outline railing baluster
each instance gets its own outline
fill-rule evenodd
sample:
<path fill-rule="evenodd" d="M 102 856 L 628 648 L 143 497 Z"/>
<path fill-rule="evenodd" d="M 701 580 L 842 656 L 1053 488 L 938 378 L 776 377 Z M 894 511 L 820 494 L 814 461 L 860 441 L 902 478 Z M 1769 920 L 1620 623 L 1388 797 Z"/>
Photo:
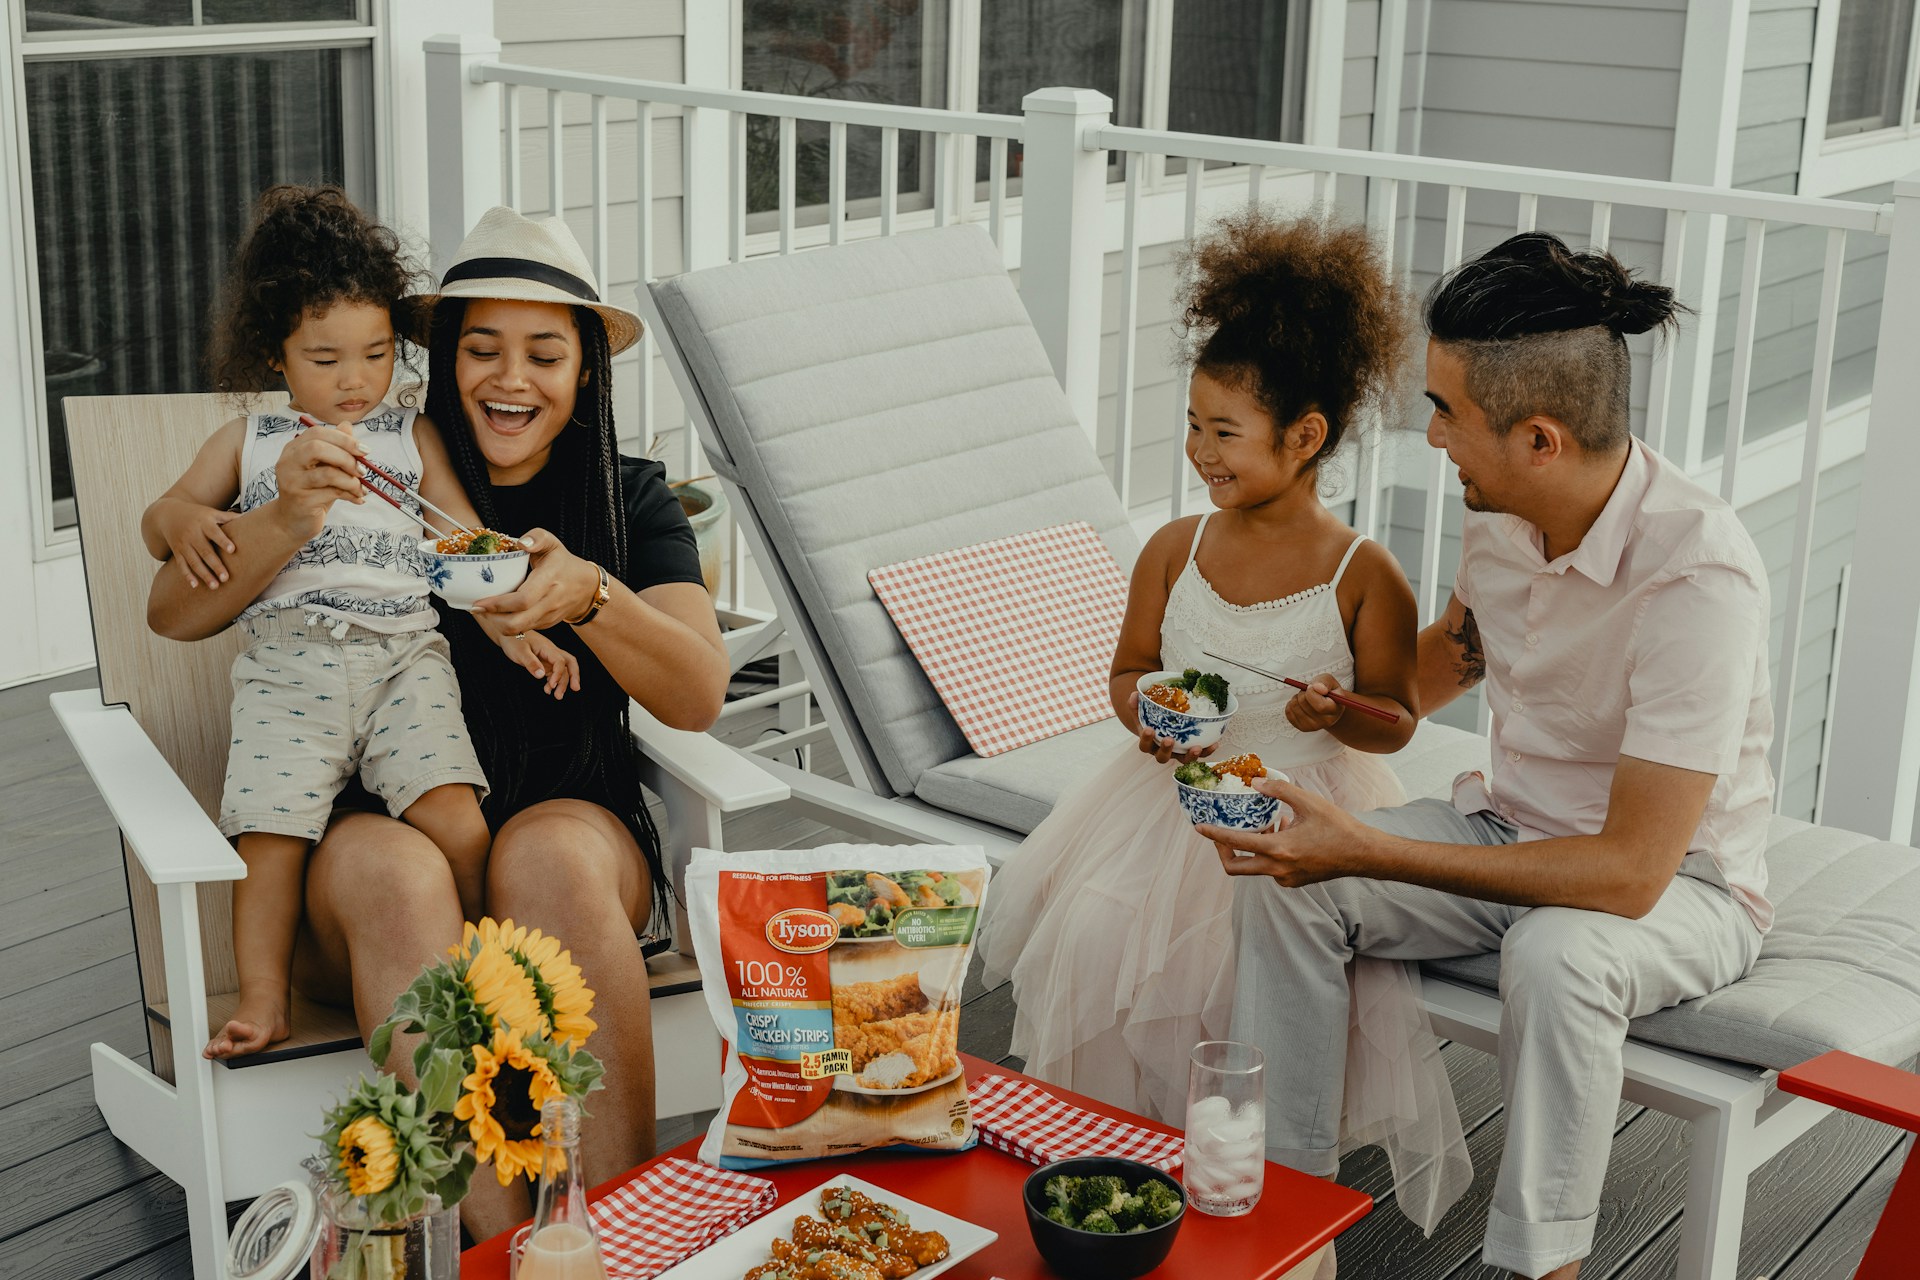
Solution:
<path fill-rule="evenodd" d="M 935 227 L 943 227 L 948 224 L 951 199 L 951 183 L 953 135 L 944 132 L 935 134 L 934 194 L 933 201 L 933 219 Z"/>
<path fill-rule="evenodd" d="M 782 115 L 779 119 L 778 150 L 778 204 L 779 254 L 786 255 L 793 251 L 796 197 L 795 184 L 795 158 L 797 123 L 794 117 Z"/>
<path fill-rule="evenodd" d="M 1249 165 L 1248 188 L 1248 203 L 1250 208 L 1256 208 L 1261 204 L 1265 170 L 1265 166 L 1260 164 Z"/>
<path fill-rule="evenodd" d="M 980 138 L 976 135 L 957 133 L 954 137 L 953 150 L 954 156 L 952 172 L 955 220 L 963 224 L 971 220 L 974 201 L 975 182 L 973 175 L 977 167 Z"/>
<path fill-rule="evenodd" d="M 565 211 L 563 169 L 564 125 L 562 94 L 557 90 L 549 90 L 547 94 L 548 162 L 548 214 L 562 217 Z"/>
<path fill-rule="evenodd" d="M 1388 443 L 1393 425 L 1382 417 L 1372 439 L 1361 438 L 1357 445 L 1358 472 L 1355 501 L 1355 528 L 1369 538 L 1378 538 L 1380 512 L 1381 456 Z M 1381 245 L 1388 277 L 1395 276 L 1394 252 L 1399 182 L 1394 179 L 1382 179 L 1373 186 L 1373 208 L 1379 220 L 1371 230 Z"/>
<path fill-rule="evenodd" d="M 503 203 L 517 211 L 521 209 L 522 179 L 521 175 L 520 136 L 521 126 L 519 105 L 518 86 L 508 84 L 503 86 L 503 120 L 505 148 L 503 174 Z"/>
<path fill-rule="evenodd" d="M 1430 459 L 1422 541 L 1420 586 L 1421 608 L 1419 616 L 1423 625 L 1440 615 L 1440 562 L 1442 546 L 1443 510 L 1448 496 L 1449 462 L 1445 450 L 1433 450 Z M 1467 188 L 1455 185 L 1448 188 L 1447 212 L 1443 243 L 1443 270 L 1450 271 L 1459 265 L 1463 257 Z"/>
<path fill-rule="evenodd" d="M 1538 209 L 1539 196 L 1534 193 L 1521 193 L 1519 197 L 1517 225 L 1517 233 L 1528 233 L 1537 229 Z"/>
<path fill-rule="evenodd" d="M 1667 335 L 1655 334 L 1645 422 L 1645 442 L 1656 452 L 1665 454 L 1675 366 L 1672 347 L 1675 339 Z M 1685 241 L 1688 213 L 1683 209 L 1668 211 L 1662 252 L 1661 281 L 1677 291 L 1680 280 L 1678 256 Z"/>
<path fill-rule="evenodd" d="M 882 128 L 880 234 L 885 238 L 895 233 L 898 197 L 899 129 L 891 127 Z"/>
<path fill-rule="evenodd" d="M 604 95 L 592 95 L 591 100 L 591 138 L 592 261 L 598 278 L 597 285 L 602 297 L 606 297 L 611 278 L 611 267 L 609 259 L 607 145 L 607 101 Z"/>
<path fill-rule="evenodd" d="M 1829 394 L 1847 233 L 1837 228 L 1828 232 L 1810 390 L 1787 596 L 1783 644 L 1777 669 L 1772 767 L 1775 779 L 1785 780 L 1785 754 L 1791 736 L 1796 685 L 1820 473 L 1820 448 Z M 1781 788 L 1776 787 L 1776 812 Z"/>
<path fill-rule="evenodd" d="M 653 279 L 653 187 L 652 176 L 654 160 L 652 103 L 643 100 L 636 103 L 636 257 L 637 289 L 646 290 Z M 651 441 L 655 432 L 654 384 L 654 345 L 644 342 L 639 348 L 638 373 L 642 441 Z M 687 470 L 682 477 L 696 474 Z"/>
<path fill-rule="evenodd" d="M 1201 187 L 1204 165 L 1199 159 L 1188 159 L 1185 172 L 1184 236 L 1189 242 L 1196 237 L 1198 227 Z"/>
<path fill-rule="evenodd" d="M 746 228 L 748 200 L 747 167 L 748 148 L 747 144 L 748 116 L 744 111 L 730 113 L 730 259 L 734 262 L 744 261 L 747 255 L 746 242 Z"/>
<path fill-rule="evenodd" d="M 1613 205 L 1607 201 L 1595 201 L 1592 207 L 1589 243 L 1593 248 L 1604 251 L 1609 248 Z"/>
<path fill-rule="evenodd" d="M 846 163 L 847 125 L 841 121 L 830 124 L 829 145 L 829 192 L 828 225 L 829 245 L 840 245 L 843 240 L 846 211 Z"/>
<path fill-rule="evenodd" d="M 1839 680 L 1829 677 L 1824 705 L 1814 809 L 1810 820 L 1818 826 L 1823 823 L 1832 746 L 1834 741 L 1835 715 Z M 1832 650 L 1828 670 L 1838 672 L 1843 658 L 1852 566 L 1847 564 L 1841 567 L 1839 576 Z"/>
<path fill-rule="evenodd" d="M 1766 222 L 1762 219 L 1748 219 L 1746 225 L 1747 240 L 1743 265 L 1741 291 L 1737 320 L 1721 473 L 1721 496 L 1733 503 L 1751 380 L 1751 367 L 1758 311 Z"/>
<path fill-rule="evenodd" d="M 997 136 L 991 139 L 989 167 L 989 228 L 991 236 L 997 244 L 1003 244 L 1008 139 Z"/>
<path fill-rule="evenodd" d="M 1120 318 L 1117 339 L 1117 395 L 1115 415 L 1115 450 L 1113 479 L 1122 509 L 1130 509 L 1131 468 L 1134 428 L 1135 349 L 1137 344 L 1139 253 L 1139 213 L 1143 156 L 1138 152 L 1127 152 L 1125 160 L 1125 186 L 1120 281 Z"/>
<path fill-rule="evenodd" d="M 1333 193 L 1335 176 L 1331 171 L 1321 170 L 1314 172 L 1312 186 L 1312 202 L 1324 212 L 1330 212 L 1331 198 Z"/>

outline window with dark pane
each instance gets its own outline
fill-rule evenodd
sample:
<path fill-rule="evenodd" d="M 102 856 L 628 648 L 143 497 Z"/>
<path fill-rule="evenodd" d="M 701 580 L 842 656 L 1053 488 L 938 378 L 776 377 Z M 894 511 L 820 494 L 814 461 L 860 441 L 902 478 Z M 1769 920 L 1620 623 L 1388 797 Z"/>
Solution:
<path fill-rule="evenodd" d="M 1289 142 L 1302 141 L 1305 94 L 1305 0 L 1184 0 L 1174 6 L 1169 79 L 1168 128 L 1173 131 Z"/>
<path fill-rule="evenodd" d="M 1830 138 L 1900 126 L 1915 0 L 1844 0 L 1838 16 L 1826 135 Z"/>
<path fill-rule="evenodd" d="M 881 104 L 946 107 L 948 0 L 744 0 L 742 85 L 746 90 Z M 795 203 L 805 221 L 824 221 L 830 176 L 830 126 L 804 120 L 796 125 Z M 748 211 L 759 214 L 779 208 L 779 121 L 772 117 L 748 117 Z M 846 189 L 849 202 L 876 202 L 881 192 L 882 137 L 879 129 L 851 127 L 847 130 Z M 898 184 L 902 208 L 926 207 L 931 190 L 932 139 L 927 135 L 905 132 L 899 135 Z"/>
<path fill-rule="evenodd" d="M 51 32 L 78 34 L 96 33 L 113 34 L 129 28 L 190 26 L 194 23 L 193 0 L 27 0 L 24 8 L 25 30 L 30 33 Z"/>
<path fill-rule="evenodd" d="M 334 49 L 26 62 L 25 81 L 41 326 L 49 413 L 48 434 L 55 502 L 72 496 L 61 402 L 67 396 L 189 392 L 205 389 L 201 357 L 219 280 L 259 192 L 278 182 L 340 182 L 360 201 L 372 198 L 362 172 L 367 142 L 348 133 L 365 127 L 365 105 L 348 99 L 367 78 L 366 52 Z"/>
<path fill-rule="evenodd" d="M 1023 98 L 1034 90 L 1056 86 L 1097 89 L 1113 100 L 1112 122 L 1124 126 L 1139 126 L 1143 118 L 1147 0 L 981 0 L 979 106 L 980 111 L 1020 115 Z M 1009 177 L 1019 176 L 1022 149 L 1016 144 L 1009 146 Z M 982 181 L 987 177 L 984 152 L 976 171 Z M 1118 175 L 1118 156 L 1110 152 L 1110 162 Z"/>

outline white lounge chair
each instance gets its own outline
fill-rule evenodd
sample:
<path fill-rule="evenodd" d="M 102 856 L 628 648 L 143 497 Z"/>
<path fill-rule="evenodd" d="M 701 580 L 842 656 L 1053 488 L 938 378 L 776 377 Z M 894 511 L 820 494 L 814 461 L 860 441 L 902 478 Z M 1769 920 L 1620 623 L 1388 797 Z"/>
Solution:
<path fill-rule="evenodd" d="M 768 766 L 824 823 L 890 838 L 981 841 L 1003 859 L 1095 755 L 1110 749 L 1112 725 L 1095 725 L 990 759 L 973 756 L 865 580 L 871 567 L 1071 520 L 1090 521 L 1126 565 L 1136 543 L 1087 437 L 1071 412 L 995 247 L 978 228 L 959 226 L 704 270 L 658 282 L 640 296 L 716 472 L 722 477 L 855 785 Z M 1753 975 L 1724 991 L 1635 1021 L 1626 1054 L 1626 1098 L 1691 1122 L 1693 1142 L 1677 1272 L 1688 1280 L 1733 1280 L 1749 1174 L 1826 1114 L 1826 1108 L 1773 1091 L 1774 1072 L 1834 1047 L 1894 1063 L 1920 1052 L 1920 859 L 1912 849 L 1776 818 L 1769 861 L 1778 919 Z M 1440 1033 L 1490 1053 L 1498 1046 L 1497 955 L 1427 965 L 1426 1000 Z M 1428 722 L 1391 762 L 1410 796 L 1444 794 L 1455 773 L 1487 763 L 1484 739 Z"/>
<path fill-rule="evenodd" d="M 350 1014 L 298 1001 L 293 1038 L 261 1054 L 215 1064 L 199 1054 L 212 1026 L 222 1024 L 236 1001 L 228 883 L 245 875 L 244 865 L 207 815 L 218 800 L 227 744 L 228 668 L 240 642 L 236 633 L 188 645 L 157 638 L 145 625 L 145 602 L 155 566 L 138 538 L 138 516 L 231 412 L 211 395 L 73 398 L 65 401 L 102 690 L 53 694 L 55 711 L 122 831 L 153 1070 L 100 1043 L 92 1045 L 95 1099 L 114 1134 L 186 1191 L 195 1277 L 225 1277 L 226 1201 L 249 1198 L 298 1173 L 325 1104 L 371 1067 Z M 645 753 L 645 783 L 666 801 L 668 821 L 663 837 L 679 863 L 694 844 L 720 848 L 722 815 L 785 799 L 785 787 L 708 736 L 666 729 L 636 706 L 633 719 Z M 717 1106 L 719 1041 L 699 992 L 700 975 L 689 948 L 650 960 L 659 1115 L 677 1115 Z"/>

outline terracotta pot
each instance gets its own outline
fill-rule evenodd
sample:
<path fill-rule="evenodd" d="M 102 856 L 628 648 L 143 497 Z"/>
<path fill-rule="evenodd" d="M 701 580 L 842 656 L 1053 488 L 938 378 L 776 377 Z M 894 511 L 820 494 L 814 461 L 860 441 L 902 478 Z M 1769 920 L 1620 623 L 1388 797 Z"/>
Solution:
<path fill-rule="evenodd" d="M 682 485 L 675 491 L 694 531 L 703 578 L 710 593 L 718 593 L 725 556 L 726 515 L 729 508 L 724 492 L 716 483 Z"/>

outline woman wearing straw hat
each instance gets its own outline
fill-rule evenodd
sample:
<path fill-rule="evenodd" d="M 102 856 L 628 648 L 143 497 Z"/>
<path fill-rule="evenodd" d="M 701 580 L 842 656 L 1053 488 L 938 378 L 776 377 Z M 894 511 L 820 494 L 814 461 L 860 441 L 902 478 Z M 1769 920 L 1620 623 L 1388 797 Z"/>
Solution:
<path fill-rule="evenodd" d="M 425 405 L 485 526 L 518 535 L 533 554 L 530 574 L 517 591 L 476 603 L 515 633 L 538 629 L 579 659 L 580 690 L 558 702 L 506 664 L 469 615 L 442 611 L 469 728 L 492 788 L 484 810 L 495 833 L 487 871 L 486 913 L 562 938 L 596 996 L 593 1050 L 608 1068 L 585 1138 L 591 1168 L 612 1173 L 652 1155 L 654 1087 L 647 977 L 637 935 L 665 931 L 666 883 L 627 725 L 629 696 L 667 725 L 699 732 L 714 723 L 730 672 L 691 531 L 659 464 L 618 456 L 612 410 L 611 357 L 640 339 L 638 316 L 599 299 L 586 258 L 563 222 L 496 208 L 481 217 L 431 298 L 430 381 Z M 294 981 L 303 992 L 338 1002 L 349 992 L 365 1031 L 382 1022 L 396 995 L 461 935 L 462 911 L 445 858 L 416 831 L 381 814 L 340 809 L 310 857 Z M 476 1239 L 504 1230 L 529 1213 L 523 1183 L 506 1192 L 479 1178 L 462 1213 Z M 212 630 L 234 592 L 185 592 L 176 573 L 155 583 Z M 335 461 L 316 446 L 321 465 L 351 466 L 343 449 Z M 395 1052 L 388 1065 L 404 1070 L 407 1053 Z"/>

